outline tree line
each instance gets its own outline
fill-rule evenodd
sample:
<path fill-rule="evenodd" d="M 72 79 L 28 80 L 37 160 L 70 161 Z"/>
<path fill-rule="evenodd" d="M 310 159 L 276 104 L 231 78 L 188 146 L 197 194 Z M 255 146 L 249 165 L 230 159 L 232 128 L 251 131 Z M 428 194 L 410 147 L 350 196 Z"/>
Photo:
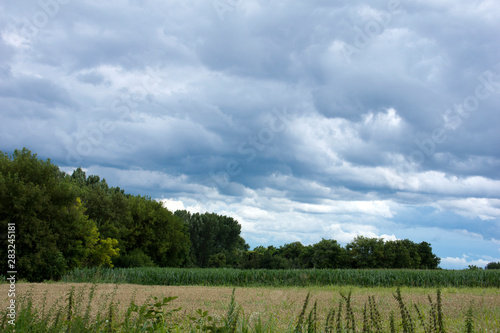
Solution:
<path fill-rule="evenodd" d="M 431 245 L 427 242 L 415 243 L 409 240 L 384 241 L 376 238 L 358 237 L 344 247 L 334 240 L 324 239 L 314 245 L 306 245 L 296 242 L 277 247 L 257 247 L 252 250 L 241 236 L 241 225 L 233 218 L 212 213 L 191 213 L 184 210 L 172 212 L 151 197 L 127 194 L 123 189 L 108 186 L 106 180 L 94 175 L 87 176 L 80 167 L 69 176 L 49 160 L 43 161 L 26 148 L 9 155 L 0 151 L 0 258 L 7 258 L 7 225 L 14 222 L 16 227 L 16 267 L 19 277 L 32 281 L 56 279 L 72 268 L 101 266 L 112 267 L 134 267 L 149 266 L 172 267 L 229 267 L 246 269 L 347 268 L 399 268 L 434 269 L 438 267 L 440 260 L 432 251 Z M 7 260 L 1 260 L 2 272 L 8 271 Z"/>

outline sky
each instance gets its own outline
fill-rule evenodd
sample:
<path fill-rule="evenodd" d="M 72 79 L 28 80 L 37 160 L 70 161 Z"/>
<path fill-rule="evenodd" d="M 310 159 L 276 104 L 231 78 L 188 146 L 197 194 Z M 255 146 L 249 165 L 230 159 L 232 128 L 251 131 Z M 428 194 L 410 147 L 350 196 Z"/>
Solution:
<path fill-rule="evenodd" d="M 79 167 L 128 192 L 162 200 L 168 209 L 218 213 L 236 218 L 242 226 L 242 235 L 250 246 L 277 246 L 297 241 L 311 245 L 323 239 L 335 239 L 344 245 L 358 236 L 430 242 L 444 269 L 459 269 L 500 260 L 500 3 L 495 0 L 403 0 L 337 1 L 256 0 L 122 1 L 28 0 L 0 2 L 0 150 L 8 153 L 26 147 L 43 159 L 49 159 L 67 173 Z"/>

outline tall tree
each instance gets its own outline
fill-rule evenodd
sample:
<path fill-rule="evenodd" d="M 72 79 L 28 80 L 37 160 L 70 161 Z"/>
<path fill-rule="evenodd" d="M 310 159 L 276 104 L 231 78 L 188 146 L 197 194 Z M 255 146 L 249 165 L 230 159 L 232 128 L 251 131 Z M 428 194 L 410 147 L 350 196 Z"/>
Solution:
<path fill-rule="evenodd" d="M 351 264 L 353 268 L 373 268 L 384 267 L 384 240 L 377 238 L 369 238 L 362 236 L 357 236 L 351 243 L 347 244 L 346 248 L 349 253 Z"/>
<path fill-rule="evenodd" d="M 286 259 L 288 264 L 288 268 L 296 269 L 301 268 L 304 266 L 301 260 L 301 256 L 304 249 L 304 245 L 303 245 L 299 242 L 292 242 L 294 243 L 290 243 L 283 245 L 280 249 L 281 255 Z"/>
<path fill-rule="evenodd" d="M 419 243 L 417 249 L 420 259 L 420 267 L 418 268 L 427 269 L 437 269 L 441 259 L 435 255 L 432 251 L 432 249 L 431 244 L 428 243 L 424 241 L 424 242 Z"/>
<path fill-rule="evenodd" d="M 95 222 L 88 218 L 78 196 L 78 187 L 49 160 L 43 161 L 26 149 L 21 151 L 17 150 L 10 156 L 4 153 L 0 154 L 0 219 L 1 227 L 7 229 L 7 223 L 16 223 L 16 242 L 17 268 L 20 273 L 20 277 L 33 281 L 57 278 L 68 269 L 91 265 L 109 265 L 111 261 L 110 257 L 117 254 L 116 243 L 112 240 L 101 240 Z M 97 255 L 97 251 L 106 249 L 106 253 L 101 256 Z M 0 252 L 1 256 L 7 247 L 1 246 Z M 7 264 L 2 260 L 2 269 Z M 2 240 L 4 246 L 6 242 Z"/>
<path fill-rule="evenodd" d="M 188 236 L 185 231 L 182 220 L 162 206 L 162 204 L 148 197 L 132 196 L 129 199 L 132 219 L 131 224 L 127 226 L 129 230 L 124 242 L 128 246 L 127 251 L 137 249 L 139 249 L 149 256 L 158 266 L 182 266 L 187 261 L 190 247 L 190 241 Z"/>
<path fill-rule="evenodd" d="M 321 241 L 313 245 L 313 259 L 314 267 L 319 269 L 332 268 L 346 268 L 346 257 L 345 250 L 338 244 L 336 240 L 330 240 L 322 239 Z"/>
<path fill-rule="evenodd" d="M 187 228 L 191 242 L 191 251 L 196 265 L 200 267 L 208 267 L 209 263 L 210 257 L 220 253 L 224 254 L 227 263 L 233 265 L 237 265 L 237 259 L 248 247 L 240 235 L 241 227 L 237 221 L 230 217 L 218 215 L 214 213 L 197 214 L 191 214 L 186 211 L 176 211 L 175 215 L 182 218 Z"/>
<path fill-rule="evenodd" d="M 405 268 L 416 269 L 420 268 L 420 264 L 421 260 L 420 256 L 418 252 L 418 248 L 417 244 L 408 239 L 400 240 L 390 241 L 386 242 L 384 250 L 386 254 L 386 258 L 387 268 Z"/>

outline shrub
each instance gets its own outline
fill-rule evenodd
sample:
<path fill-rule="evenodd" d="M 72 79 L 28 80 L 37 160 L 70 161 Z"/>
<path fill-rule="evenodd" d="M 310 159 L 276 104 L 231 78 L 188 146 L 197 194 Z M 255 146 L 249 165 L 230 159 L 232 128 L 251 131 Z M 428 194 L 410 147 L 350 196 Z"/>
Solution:
<path fill-rule="evenodd" d="M 143 267 L 154 267 L 155 264 L 151 258 L 146 254 L 140 250 L 134 250 L 129 253 L 116 258 L 113 262 L 116 267 L 124 268 Z"/>

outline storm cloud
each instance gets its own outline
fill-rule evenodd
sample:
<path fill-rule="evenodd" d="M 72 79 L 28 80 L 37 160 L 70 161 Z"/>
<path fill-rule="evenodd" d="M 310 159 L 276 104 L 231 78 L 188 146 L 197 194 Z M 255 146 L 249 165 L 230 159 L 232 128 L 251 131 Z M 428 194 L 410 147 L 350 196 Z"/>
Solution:
<path fill-rule="evenodd" d="M 166 208 L 230 215 L 242 224 L 242 236 L 252 245 L 279 245 L 294 241 L 310 244 L 329 237 L 345 244 L 358 235 L 430 242 L 445 268 L 461 268 L 500 260 L 500 56 L 500 6 L 495 0 L 459 1 L 306 1 L 215 0 L 211 1 L 95 1 L 43 0 L 1 3 L 0 8 L 0 151 L 9 152 L 26 147 L 42 158 L 49 158 L 68 173 L 78 166 L 131 193 L 148 195 L 165 202 Z"/>

